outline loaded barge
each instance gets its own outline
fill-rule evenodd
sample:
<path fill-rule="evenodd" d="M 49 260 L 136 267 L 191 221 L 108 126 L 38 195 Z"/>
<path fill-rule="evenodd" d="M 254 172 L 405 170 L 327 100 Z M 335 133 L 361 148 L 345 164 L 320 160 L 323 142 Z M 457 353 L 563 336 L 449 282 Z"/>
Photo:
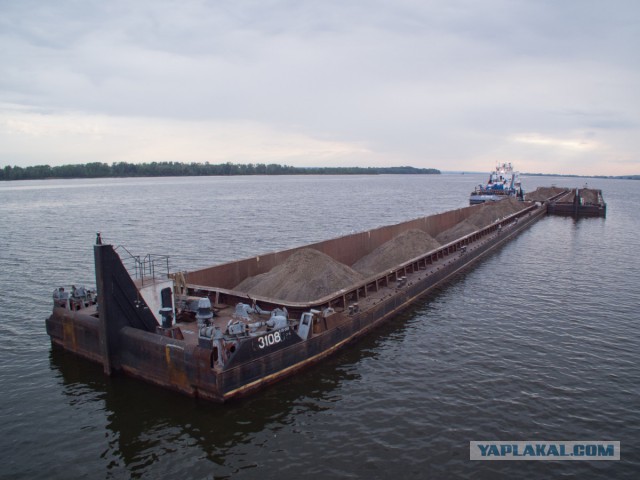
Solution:
<path fill-rule="evenodd" d="M 54 309 L 46 324 L 52 344 L 101 364 L 108 376 L 117 371 L 195 397 L 221 402 L 246 395 L 320 361 L 393 316 L 417 299 L 512 238 L 546 214 L 547 202 L 516 202 L 515 198 L 501 201 L 467 207 L 295 248 L 188 272 L 170 273 L 167 259 L 152 257 L 129 257 L 127 250 L 103 242 L 98 233 L 94 253 L 97 291 L 80 287 L 70 291 L 60 287 L 54 291 Z M 317 298 L 296 298 L 281 293 L 268 295 L 250 290 L 251 283 L 310 251 L 349 269 L 368 255 L 376 255 L 395 240 L 411 232 L 440 239 L 434 246 L 390 266 L 385 265 L 366 271 L 347 285 L 339 285 Z M 311 284 L 328 273 L 317 270 L 304 273 Z M 134 269 L 125 268 L 126 258 L 134 258 Z"/>
<path fill-rule="evenodd" d="M 598 189 L 592 189 L 586 187 L 582 188 L 577 188 L 569 190 L 563 195 L 548 203 L 548 211 L 552 214 L 579 217 L 583 216 L 590 217 L 606 217 L 606 204 L 603 198 L 602 191 Z"/>
<path fill-rule="evenodd" d="M 571 216 L 576 218 L 583 217 L 606 217 L 607 205 L 605 201 L 601 190 L 589 188 L 585 185 L 583 188 L 545 187 L 540 187 L 535 191 L 525 197 L 529 201 L 539 201 L 547 203 L 547 212 L 552 215 Z"/>

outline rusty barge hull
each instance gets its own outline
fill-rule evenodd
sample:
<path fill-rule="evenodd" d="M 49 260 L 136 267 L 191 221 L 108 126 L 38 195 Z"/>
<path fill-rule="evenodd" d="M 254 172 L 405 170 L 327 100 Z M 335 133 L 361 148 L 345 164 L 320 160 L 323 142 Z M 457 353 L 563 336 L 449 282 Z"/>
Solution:
<path fill-rule="evenodd" d="M 145 304 L 140 308 L 140 291 L 111 245 L 95 245 L 96 277 L 100 301 L 98 308 L 71 311 L 56 307 L 46 323 L 52 344 L 103 365 L 106 374 L 117 371 L 192 396 L 219 402 L 246 395 L 320 361 L 392 317 L 415 301 L 517 235 L 546 214 L 546 204 L 529 203 L 526 208 L 456 240 L 352 286 L 322 298 L 303 302 L 284 302 L 273 298 L 252 297 L 231 288 L 245 278 L 265 272 L 277 265 L 301 248 L 311 247 L 349 264 L 405 230 L 417 228 L 434 235 L 451 227 L 468 217 L 480 206 L 473 206 L 300 247 L 186 273 L 183 294 L 209 298 L 214 305 L 233 305 L 237 302 L 257 301 L 264 308 L 285 306 L 292 316 L 301 315 L 305 312 L 329 309 L 334 313 L 326 318 L 315 318 L 308 338 L 303 339 L 294 332 L 282 330 L 282 343 L 267 345 L 263 336 L 246 341 L 222 364 L 214 347 L 192 340 L 187 324 L 179 324 L 171 330 L 182 329 L 181 339 L 160 329 Z"/>

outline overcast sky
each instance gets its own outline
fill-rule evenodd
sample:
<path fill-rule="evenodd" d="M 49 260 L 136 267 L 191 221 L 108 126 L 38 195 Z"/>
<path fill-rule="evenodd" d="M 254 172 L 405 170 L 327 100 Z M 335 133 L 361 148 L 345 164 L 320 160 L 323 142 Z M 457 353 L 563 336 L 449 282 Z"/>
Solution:
<path fill-rule="evenodd" d="M 279 163 L 297 166 L 417 166 L 459 171 L 486 171 L 503 161 L 510 161 L 522 172 L 598 175 L 640 174 L 640 0 L 537 0 L 386 0 L 255 0 L 174 1 L 0 0 L 0 166 L 124 161 L 131 162 L 172 161 L 190 162 Z"/>

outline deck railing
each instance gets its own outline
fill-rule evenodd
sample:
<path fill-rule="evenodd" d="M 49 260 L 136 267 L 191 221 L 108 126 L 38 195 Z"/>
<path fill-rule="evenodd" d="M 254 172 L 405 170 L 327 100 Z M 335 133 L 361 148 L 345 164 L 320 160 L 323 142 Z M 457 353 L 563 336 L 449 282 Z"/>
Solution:
<path fill-rule="evenodd" d="M 118 252 L 123 264 L 132 278 L 140 280 L 143 286 L 146 281 L 151 281 L 157 278 L 167 278 L 170 272 L 169 255 L 148 254 L 143 257 L 131 253 L 127 248 L 122 245 L 118 245 L 114 250 Z"/>

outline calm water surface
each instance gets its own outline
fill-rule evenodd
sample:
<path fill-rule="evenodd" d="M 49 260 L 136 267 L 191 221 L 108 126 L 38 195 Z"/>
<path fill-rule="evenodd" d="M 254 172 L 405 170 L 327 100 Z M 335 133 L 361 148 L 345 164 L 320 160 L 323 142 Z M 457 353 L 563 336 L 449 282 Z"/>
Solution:
<path fill-rule="evenodd" d="M 233 177 L 0 182 L 0 339 L 0 478 L 302 478 L 539 478 L 543 477 L 636 478 L 640 475 L 640 376 L 639 289 L 640 182 L 588 178 L 589 186 L 603 189 L 608 206 L 607 219 L 546 218 L 355 345 L 318 366 L 250 398 L 222 406 L 191 399 L 120 376 L 105 378 L 101 367 L 51 348 L 44 324 L 54 287 L 71 283 L 93 285 L 92 243 L 98 230 L 106 241 L 123 245 L 136 254 L 170 254 L 174 269 L 192 269 L 465 206 L 469 192 L 485 175 L 448 175 L 434 176 Z M 469 462 L 470 440 L 620 440 L 621 462 Z M 582 186 L 585 179 L 530 177 L 523 180 L 528 191 L 539 185 Z"/>

